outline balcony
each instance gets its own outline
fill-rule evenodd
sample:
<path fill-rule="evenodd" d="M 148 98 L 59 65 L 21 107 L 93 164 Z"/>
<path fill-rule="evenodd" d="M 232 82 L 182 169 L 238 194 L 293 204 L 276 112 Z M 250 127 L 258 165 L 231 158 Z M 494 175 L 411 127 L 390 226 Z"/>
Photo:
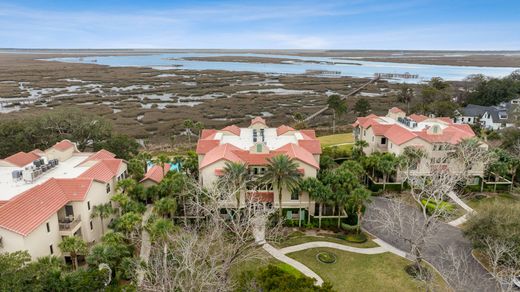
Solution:
<path fill-rule="evenodd" d="M 60 233 L 62 233 L 62 235 L 69 235 L 74 233 L 79 227 L 81 222 L 81 218 L 80 215 L 76 215 L 78 216 L 70 216 L 58 219 Z"/>

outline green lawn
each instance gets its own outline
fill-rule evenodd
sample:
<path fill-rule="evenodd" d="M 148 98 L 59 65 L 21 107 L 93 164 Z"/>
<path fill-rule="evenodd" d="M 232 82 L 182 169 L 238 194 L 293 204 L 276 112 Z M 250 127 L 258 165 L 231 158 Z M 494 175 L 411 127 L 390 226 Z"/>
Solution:
<path fill-rule="evenodd" d="M 363 243 L 351 243 L 341 239 L 337 238 L 333 235 L 317 236 L 313 236 L 304 235 L 291 237 L 283 241 L 279 242 L 272 242 L 273 246 L 280 248 L 301 244 L 309 242 L 318 241 L 332 242 L 349 246 L 361 248 L 369 248 L 378 247 L 378 245 L 370 239 Z"/>
<path fill-rule="evenodd" d="M 405 266 L 409 264 L 409 261 L 390 253 L 386 253 L 374 255 L 368 255 L 352 253 L 328 248 L 315 248 L 288 254 L 292 258 L 299 261 L 309 267 L 326 281 L 330 281 L 336 291 L 398 291 L 402 292 L 411 291 L 425 291 L 418 282 L 412 279 L 404 270 Z M 337 259 L 336 263 L 330 264 L 326 264 L 316 261 L 317 252 L 327 251 L 335 254 Z M 437 281 L 441 287 L 437 291 L 448 291 L 443 281 L 437 275 Z"/>
<path fill-rule="evenodd" d="M 478 212 L 478 210 L 484 208 L 489 205 L 495 202 L 503 202 L 507 203 L 516 202 L 520 202 L 520 199 L 519 199 L 508 193 L 501 193 L 503 194 L 494 195 L 489 197 L 478 199 L 471 199 L 466 202 L 470 207 L 474 209 Z"/>
<path fill-rule="evenodd" d="M 321 145 L 325 147 L 346 143 L 354 143 L 354 138 L 352 133 L 344 133 L 340 134 L 330 135 L 318 137 L 319 142 L 320 141 Z"/>

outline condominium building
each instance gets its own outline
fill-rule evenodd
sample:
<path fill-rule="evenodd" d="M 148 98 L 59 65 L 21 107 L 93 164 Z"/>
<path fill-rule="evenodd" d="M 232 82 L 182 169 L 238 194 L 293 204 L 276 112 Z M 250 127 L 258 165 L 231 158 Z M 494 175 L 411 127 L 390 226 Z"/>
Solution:
<path fill-rule="evenodd" d="M 287 155 L 297 163 L 299 171 L 303 177 L 316 177 L 319 166 L 321 150 L 320 142 L 316 138 L 314 130 L 296 130 L 288 126 L 283 125 L 276 128 L 268 127 L 264 119 L 256 116 L 247 128 L 241 128 L 235 125 L 229 126 L 219 130 L 203 130 L 196 151 L 199 159 L 199 177 L 201 184 L 205 187 L 210 187 L 222 176 L 227 162 L 238 162 L 246 164 L 249 168 L 252 175 L 260 176 L 265 172 L 268 159 L 281 154 Z M 240 202 L 242 207 L 245 203 L 247 196 L 255 195 L 257 199 L 268 206 L 279 207 L 277 191 L 270 185 L 256 186 L 252 189 L 242 192 Z M 309 201 L 309 195 L 282 189 L 282 208 L 308 208 L 310 202 L 312 206 L 310 212 L 314 212 L 314 203 Z M 230 208 L 236 206 L 235 200 L 227 202 Z M 291 211 L 296 218 L 298 214 Z"/>
<path fill-rule="evenodd" d="M 0 252 L 12 252 L 26 249 L 33 259 L 49 255 L 64 256 L 58 246 L 65 236 L 79 236 L 89 243 L 99 241 L 102 235 L 101 219 L 91 217 L 94 206 L 109 202 L 115 191 L 116 183 L 127 176 L 127 165 L 125 161 L 115 158 L 115 155 L 105 150 L 94 153 L 81 153 L 74 144 L 66 139 L 44 151 L 37 149 L 30 152 L 20 152 L 0 160 Z M 104 219 L 105 230 L 110 220 Z"/>
<path fill-rule="evenodd" d="M 372 114 L 365 117 L 359 117 L 353 125 L 354 129 L 354 134 L 356 141 L 361 140 L 367 142 L 368 146 L 364 147 L 363 151 L 368 155 L 374 152 L 387 152 L 392 153 L 398 156 L 402 154 L 406 147 L 416 147 L 420 148 L 425 152 L 426 156 L 417 166 L 414 172 L 416 174 L 428 174 L 431 165 L 435 165 L 443 167 L 448 167 L 452 170 L 456 171 L 460 166 L 456 161 L 450 160 L 449 153 L 453 151 L 453 145 L 457 145 L 461 140 L 475 137 L 475 134 L 469 125 L 465 124 L 455 124 L 450 118 L 442 117 L 435 118 L 414 114 L 407 116 L 405 112 L 398 108 L 394 107 L 389 110 L 387 116 L 377 116 Z M 484 171 L 483 167 L 476 165 L 470 170 L 474 176 L 482 176 Z M 398 171 L 397 178 L 398 182 L 401 175 Z M 481 147 L 487 147 L 487 144 L 481 144 Z"/>

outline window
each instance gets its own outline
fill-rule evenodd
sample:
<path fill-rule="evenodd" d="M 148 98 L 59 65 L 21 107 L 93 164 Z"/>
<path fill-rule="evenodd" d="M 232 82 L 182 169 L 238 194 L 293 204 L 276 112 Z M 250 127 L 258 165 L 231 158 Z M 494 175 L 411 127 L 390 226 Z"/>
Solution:
<path fill-rule="evenodd" d="M 46 226 L 48 234 L 50 231 L 50 225 L 47 221 Z"/>
<path fill-rule="evenodd" d="M 90 229 L 93 230 L 93 223 L 91 219 L 89 223 L 90 225 Z"/>
<path fill-rule="evenodd" d="M 109 193 L 110 193 L 111 189 L 110 183 L 107 183 L 106 188 L 106 192 Z"/>
<path fill-rule="evenodd" d="M 381 139 L 381 145 L 386 145 L 387 141 L 387 139 L 388 138 L 384 137 L 382 138 Z"/>
<path fill-rule="evenodd" d="M 74 214 L 73 210 L 73 206 L 69 205 L 66 205 L 65 208 L 65 213 L 67 217 L 73 216 Z"/>
<path fill-rule="evenodd" d="M 257 144 L 256 147 L 256 151 L 260 153 L 260 152 L 264 151 L 261 149 L 263 149 L 262 144 Z"/>
<path fill-rule="evenodd" d="M 90 201 L 88 201 L 87 204 L 88 210 L 92 209 L 91 208 Z"/>
<path fill-rule="evenodd" d="M 300 191 L 294 190 L 291 194 L 291 200 L 299 200 L 300 193 L 298 192 Z"/>
<path fill-rule="evenodd" d="M 54 254 L 53 245 L 51 245 L 53 244 L 49 245 L 50 253 L 52 256 Z"/>

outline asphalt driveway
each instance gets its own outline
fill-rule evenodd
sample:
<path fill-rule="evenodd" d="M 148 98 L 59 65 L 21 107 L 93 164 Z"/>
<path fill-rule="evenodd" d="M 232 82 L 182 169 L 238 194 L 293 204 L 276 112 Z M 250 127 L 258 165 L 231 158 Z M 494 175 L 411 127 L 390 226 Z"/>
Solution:
<path fill-rule="evenodd" d="M 439 223 L 435 235 L 429 242 L 423 253 L 424 258 L 439 270 L 446 271 L 449 273 L 448 280 L 453 287 L 461 291 L 498 291 L 496 283 L 491 276 L 471 255 L 472 245 L 463 235 L 460 229 L 444 223 Z M 380 238 L 390 244 L 406 252 L 410 251 L 409 244 L 398 238 L 398 236 L 380 228 L 380 224 L 374 219 L 380 217 L 380 210 L 389 208 L 390 204 L 395 203 L 393 200 L 379 197 L 375 197 L 372 202 L 367 208 L 364 219 L 363 227 L 369 232 Z M 455 254 L 465 259 L 463 265 L 454 266 L 454 260 L 449 260 L 446 254 L 446 250 L 451 250 Z M 415 208 L 408 206 L 410 212 L 417 212 L 422 216 Z M 404 230 L 412 230 L 411 226 L 405 226 Z"/>

